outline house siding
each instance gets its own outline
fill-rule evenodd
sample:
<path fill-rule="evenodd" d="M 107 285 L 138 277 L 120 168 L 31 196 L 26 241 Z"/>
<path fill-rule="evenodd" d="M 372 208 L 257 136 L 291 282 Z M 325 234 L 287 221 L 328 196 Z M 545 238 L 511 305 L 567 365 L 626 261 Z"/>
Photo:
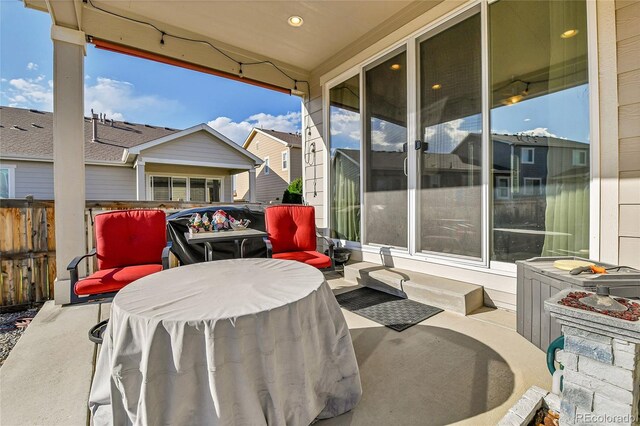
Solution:
<path fill-rule="evenodd" d="M 289 183 L 298 178 L 302 176 L 303 159 L 302 156 L 302 149 L 298 147 L 290 147 L 289 151 L 290 161 L 289 159 L 290 165 L 290 181 Z"/>
<path fill-rule="evenodd" d="M 304 137 L 304 146 L 308 147 L 315 143 L 315 154 L 309 153 L 309 158 L 304 158 L 304 168 L 303 187 L 305 201 L 315 207 L 316 224 L 318 228 L 325 229 L 328 227 L 328 221 L 325 215 L 325 203 L 326 203 L 324 191 L 325 183 L 324 176 L 326 145 L 323 135 L 323 103 L 321 95 L 312 95 L 310 101 L 306 105 L 303 105 L 303 123 L 308 123 L 310 134 L 305 130 Z"/>
<path fill-rule="evenodd" d="M 135 175 L 135 170 L 129 167 L 122 167 L 87 165 L 85 170 L 86 186 L 86 199 L 91 200 L 136 200 Z M 23 198 L 31 194 L 35 199 L 50 200 L 54 199 L 53 176 L 53 164 L 49 162 L 17 161 L 2 161 L 2 164 L 15 164 L 15 198 Z"/>
<path fill-rule="evenodd" d="M 640 210 L 640 25 L 640 2 L 618 1 L 616 3 L 616 38 L 617 42 L 618 106 L 619 162 L 619 263 L 640 268 Z"/>
<path fill-rule="evenodd" d="M 142 158 L 155 158 L 165 160 L 176 160 L 199 162 L 213 162 L 226 165 L 246 168 L 252 165 L 252 160 L 233 148 L 229 146 L 224 142 L 205 132 L 201 131 L 187 135 L 164 144 L 146 149 L 141 152 Z"/>
<path fill-rule="evenodd" d="M 292 148 L 289 155 L 288 166 L 289 170 L 282 170 L 282 152 L 287 151 L 287 146 L 258 131 L 249 144 L 247 150 L 263 160 L 268 156 L 271 172 L 267 175 L 264 174 L 265 168 L 264 164 L 256 169 L 256 201 L 266 203 L 282 200 L 283 193 L 290 183 L 289 176 L 289 172 L 292 171 L 291 180 L 302 174 L 295 175 L 293 164 L 300 170 L 302 161 L 299 148 Z M 246 172 L 239 175 L 236 181 L 236 199 L 249 199 L 249 174 Z M 295 156 L 295 151 L 299 152 Z"/>
<path fill-rule="evenodd" d="M 85 170 L 86 188 L 86 198 L 89 200 L 136 200 L 136 179 L 135 170 L 131 167 L 97 166 L 87 165 Z"/>

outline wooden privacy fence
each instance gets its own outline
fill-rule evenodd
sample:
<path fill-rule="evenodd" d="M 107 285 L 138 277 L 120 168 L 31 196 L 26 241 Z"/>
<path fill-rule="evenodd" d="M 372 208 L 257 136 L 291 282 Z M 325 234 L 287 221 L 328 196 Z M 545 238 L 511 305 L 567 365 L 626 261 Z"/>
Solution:
<path fill-rule="evenodd" d="M 0 200 L 0 306 L 7 306 L 42 301 L 53 297 L 53 287 L 56 274 L 55 253 L 55 224 L 53 201 L 38 201 L 28 198 L 24 200 Z"/>
<path fill-rule="evenodd" d="M 54 202 L 50 200 L 36 200 L 29 197 L 25 199 L 0 199 L 0 306 L 4 307 L 45 301 L 54 297 L 54 284 L 56 276 L 55 243 L 55 219 Z M 85 233 L 87 244 L 85 254 L 94 246 L 93 217 L 103 211 L 148 208 L 161 209 L 168 214 L 189 208 L 231 205 L 230 203 L 196 204 L 181 202 L 139 201 L 87 201 L 85 212 Z M 93 258 L 87 262 L 88 271 L 92 272 L 95 267 Z"/>

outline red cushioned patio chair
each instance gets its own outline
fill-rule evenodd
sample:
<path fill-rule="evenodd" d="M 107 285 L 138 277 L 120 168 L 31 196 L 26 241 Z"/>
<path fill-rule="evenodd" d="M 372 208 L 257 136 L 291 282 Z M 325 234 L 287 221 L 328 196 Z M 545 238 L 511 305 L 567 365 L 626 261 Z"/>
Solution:
<path fill-rule="evenodd" d="M 67 267 L 71 279 L 70 304 L 112 297 L 126 285 L 140 278 L 168 268 L 170 247 L 167 243 L 166 232 L 166 214 L 160 210 L 128 210 L 110 212 L 97 215 L 94 223 L 96 247 L 88 254 L 74 258 Z M 92 256 L 97 256 L 98 271 L 83 279 L 78 279 L 78 265 L 83 259 Z"/>
<path fill-rule="evenodd" d="M 291 205 L 278 205 L 265 208 L 265 220 L 268 237 L 264 238 L 267 249 L 267 257 L 299 261 L 315 267 L 323 271 L 331 271 L 335 270 L 333 258 L 334 244 L 331 240 L 321 235 L 316 231 L 315 220 L 315 210 L 313 206 Z M 328 245 L 328 256 L 317 251 L 317 237 L 324 239 Z"/>

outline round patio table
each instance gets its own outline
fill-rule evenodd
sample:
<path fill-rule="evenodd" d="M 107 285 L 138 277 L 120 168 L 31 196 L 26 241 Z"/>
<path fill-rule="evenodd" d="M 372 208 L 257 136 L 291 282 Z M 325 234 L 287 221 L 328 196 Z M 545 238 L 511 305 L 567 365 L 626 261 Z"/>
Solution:
<path fill-rule="evenodd" d="M 170 269 L 143 278 L 123 288 L 113 300 L 110 319 L 99 356 L 89 402 L 95 424 L 308 425 L 317 418 L 328 418 L 350 411 L 358 402 L 362 393 L 358 368 L 349 331 L 339 306 L 321 272 L 307 265 L 291 261 L 271 259 L 236 259 L 202 263 Z"/>

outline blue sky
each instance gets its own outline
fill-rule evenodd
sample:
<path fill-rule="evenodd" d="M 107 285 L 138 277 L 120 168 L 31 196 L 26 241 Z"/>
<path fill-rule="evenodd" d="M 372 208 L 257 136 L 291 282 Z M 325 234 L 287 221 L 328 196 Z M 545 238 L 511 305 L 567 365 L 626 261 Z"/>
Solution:
<path fill-rule="evenodd" d="M 237 142 L 242 142 L 252 127 L 257 126 L 291 132 L 300 130 L 300 98 L 209 75 L 97 49 L 88 44 L 85 60 L 85 110 L 106 113 L 108 118 L 179 128 L 185 128 L 205 122 Z M 51 20 L 47 14 L 25 8 L 18 0 L 0 0 L 0 105 L 52 110 L 52 43 L 50 39 Z"/>

